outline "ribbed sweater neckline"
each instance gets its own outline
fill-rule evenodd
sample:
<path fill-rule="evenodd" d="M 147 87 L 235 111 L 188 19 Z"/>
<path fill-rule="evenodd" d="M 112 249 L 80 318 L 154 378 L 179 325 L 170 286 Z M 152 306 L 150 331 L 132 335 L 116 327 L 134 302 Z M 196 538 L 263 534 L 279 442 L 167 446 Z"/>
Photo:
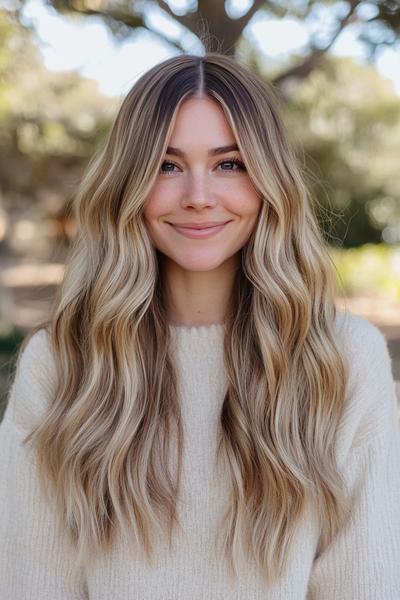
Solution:
<path fill-rule="evenodd" d="M 213 338 L 218 338 L 225 332 L 225 325 L 222 323 L 218 323 L 207 325 L 178 325 L 170 323 L 169 326 L 171 334 L 183 341 L 186 340 L 191 340 Z"/>

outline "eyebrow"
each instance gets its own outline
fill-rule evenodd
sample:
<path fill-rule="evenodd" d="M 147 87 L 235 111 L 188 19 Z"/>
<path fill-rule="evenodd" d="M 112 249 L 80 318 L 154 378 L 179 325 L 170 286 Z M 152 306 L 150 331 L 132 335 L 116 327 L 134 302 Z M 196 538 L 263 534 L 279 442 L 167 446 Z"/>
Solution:
<path fill-rule="evenodd" d="M 239 149 L 236 143 L 228 145 L 210 149 L 208 153 L 211 157 L 212 156 L 228 152 L 239 151 Z M 184 157 L 187 155 L 183 151 L 177 148 L 168 145 L 166 152 L 168 154 L 177 156 Z"/>

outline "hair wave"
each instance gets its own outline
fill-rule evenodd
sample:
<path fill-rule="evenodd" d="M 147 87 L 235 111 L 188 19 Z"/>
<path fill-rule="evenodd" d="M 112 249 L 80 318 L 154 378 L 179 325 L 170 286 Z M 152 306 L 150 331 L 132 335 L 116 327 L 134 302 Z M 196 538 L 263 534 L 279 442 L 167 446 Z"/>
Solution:
<path fill-rule="evenodd" d="M 47 328 L 57 367 L 57 392 L 44 418 L 24 441 L 35 443 L 44 485 L 50 485 L 57 510 L 77 548 L 78 563 L 88 562 L 112 546 L 117 529 L 152 561 L 154 529 L 168 534 L 170 544 L 174 525 L 180 525 L 175 503 L 179 489 L 183 436 L 175 370 L 169 351 L 170 335 L 165 311 L 160 257 L 152 244 L 143 221 L 142 208 L 161 165 L 179 106 L 189 96 L 205 94 L 220 104 L 232 128 L 247 169 L 263 200 L 258 222 L 241 254 L 241 266 L 234 284 L 232 308 L 225 318 L 224 358 L 229 382 L 219 421 L 218 459 L 224 460 L 231 485 L 231 497 L 221 523 L 224 555 L 235 575 L 239 547 L 242 543 L 268 583 L 277 579 L 285 567 L 290 543 L 308 500 L 314 501 L 320 523 L 319 552 L 328 544 L 347 514 L 347 500 L 335 460 L 334 442 L 344 404 L 348 368 L 334 335 L 335 308 L 333 266 L 315 217 L 299 163 L 280 118 L 273 90 L 235 60 L 212 52 L 202 57 L 185 55 L 166 60 L 143 75 L 124 99 L 105 143 L 89 163 L 73 203 L 77 231 L 50 319 L 33 329 Z"/>

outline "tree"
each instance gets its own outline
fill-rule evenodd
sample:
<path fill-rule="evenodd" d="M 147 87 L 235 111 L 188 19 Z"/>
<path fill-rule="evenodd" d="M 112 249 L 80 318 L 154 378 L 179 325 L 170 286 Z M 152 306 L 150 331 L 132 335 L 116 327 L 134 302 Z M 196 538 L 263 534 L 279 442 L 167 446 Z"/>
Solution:
<path fill-rule="evenodd" d="M 250 7 L 239 16 L 231 16 L 230 3 L 222 0 L 199 0 L 186 3 L 188 7 L 184 13 L 173 8 L 173 4 L 164 0 L 46 0 L 47 4 L 53 6 L 59 13 L 101 17 L 115 36 L 120 39 L 128 38 L 137 28 L 146 28 L 155 35 L 167 41 L 180 51 L 184 51 L 180 41 L 168 38 L 152 25 L 149 15 L 152 10 L 158 9 L 181 25 L 184 30 L 189 31 L 202 39 L 208 49 L 215 49 L 226 54 L 234 54 L 245 29 L 254 15 L 262 13 L 268 17 L 293 17 L 302 20 L 313 17 L 319 25 L 316 30 L 310 37 L 308 45 L 301 54 L 294 59 L 289 60 L 285 67 L 274 79 L 274 83 L 283 96 L 287 96 L 293 87 L 293 82 L 302 81 L 320 64 L 341 32 L 351 25 L 358 25 L 360 29 L 360 40 L 367 46 L 371 61 L 374 57 L 378 48 L 384 45 L 394 45 L 398 40 L 400 32 L 400 11 L 398 0 L 346 0 L 339 2 L 332 0 L 299 0 L 295 2 L 288 0 L 254 0 Z M 27 0 L 14 0 L 16 13 L 20 11 Z"/>
<path fill-rule="evenodd" d="M 289 103 L 283 106 L 285 121 L 296 145 L 302 148 L 304 166 L 316 203 L 317 214 L 331 245 L 357 246 L 366 242 L 382 242 L 382 231 L 394 233 L 400 222 L 400 181 L 398 175 L 398 157 L 400 153 L 400 99 L 389 81 L 385 79 L 371 66 L 358 65 L 352 58 L 330 57 L 299 87 Z"/>
<path fill-rule="evenodd" d="M 86 163 L 108 130 L 117 101 L 103 96 L 98 89 L 95 81 L 83 78 L 74 72 L 50 72 L 41 64 L 32 34 L 9 14 L 0 12 L 0 190 L 0 200 L 7 214 L 28 213 L 32 218 L 63 215 L 68 201 L 74 192 Z"/>

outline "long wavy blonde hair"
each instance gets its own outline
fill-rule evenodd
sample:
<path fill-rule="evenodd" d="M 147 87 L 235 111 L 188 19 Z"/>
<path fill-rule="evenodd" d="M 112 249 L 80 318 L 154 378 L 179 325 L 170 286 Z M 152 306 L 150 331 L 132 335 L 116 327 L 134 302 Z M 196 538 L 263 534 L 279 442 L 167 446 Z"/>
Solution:
<path fill-rule="evenodd" d="M 23 441 L 35 443 L 41 476 L 77 549 L 78 562 L 87 563 L 112 547 L 117 529 L 151 562 L 155 529 L 167 534 L 170 543 L 175 525 L 180 524 L 176 504 L 179 489 L 183 435 L 175 372 L 169 349 L 170 338 L 159 257 L 144 224 L 142 209 L 159 171 L 179 107 L 190 96 L 204 94 L 220 104 L 233 131 L 251 179 L 263 198 L 259 219 L 246 246 L 241 249 L 241 264 L 233 289 L 233 310 L 225 317 L 224 358 L 229 383 L 219 419 L 218 457 L 225 460 L 232 493 L 222 520 L 224 554 L 235 576 L 238 545 L 242 543 L 268 583 L 279 578 L 286 564 L 289 546 L 308 499 L 314 501 L 320 524 L 318 553 L 327 545 L 348 513 L 347 499 L 335 458 L 335 438 L 344 404 L 348 368 L 335 339 L 335 280 L 327 246 L 319 229 L 299 163 L 280 118 L 273 90 L 235 60 L 213 52 L 202 56 L 183 55 L 166 60 L 143 75 L 125 97 L 105 143 L 90 162 L 75 197 L 74 208 L 77 230 L 51 316 L 28 335 L 20 351 L 39 328 L 47 329 L 57 369 L 57 391 L 43 419 Z M 171 448 L 176 450 L 176 466 L 169 463 Z"/>

